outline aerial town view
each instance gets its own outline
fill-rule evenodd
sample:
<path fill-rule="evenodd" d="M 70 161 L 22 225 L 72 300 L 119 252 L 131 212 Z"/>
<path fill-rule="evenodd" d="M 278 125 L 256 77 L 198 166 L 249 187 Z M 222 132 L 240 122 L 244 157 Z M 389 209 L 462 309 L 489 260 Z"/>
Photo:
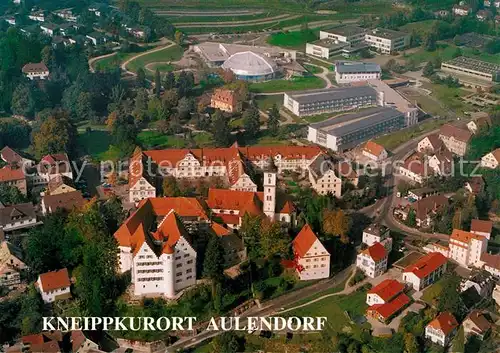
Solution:
<path fill-rule="evenodd" d="M 11 353 L 238 353 L 500 353 L 500 0 L 0 0 L 0 352 Z"/>

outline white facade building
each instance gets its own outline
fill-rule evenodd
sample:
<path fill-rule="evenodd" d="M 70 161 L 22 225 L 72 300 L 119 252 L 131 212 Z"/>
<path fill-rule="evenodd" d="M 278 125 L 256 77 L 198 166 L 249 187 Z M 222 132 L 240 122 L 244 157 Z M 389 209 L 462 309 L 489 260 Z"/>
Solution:
<path fill-rule="evenodd" d="M 390 230 L 386 227 L 377 223 L 373 223 L 363 230 L 362 241 L 365 244 L 370 247 L 376 243 L 381 243 L 386 249 L 389 253 L 392 249 L 392 239 L 390 236 Z"/>
<path fill-rule="evenodd" d="M 39 79 L 42 80 L 48 79 L 50 73 L 46 65 L 42 62 L 38 63 L 29 63 L 23 66 L 22 70 L 23 74 L 31 80 Z"/>
<path fill-rule="evenodd" d="M 432 321 L 425 327 L 425 338 L 431 340 L 432 342 L 444 347 L 447 346 L 453 336 L 456 332 L 459 325 L 455 318 L 451 313 L 447 312 L 442 312 Z"/>
<path fill-rule="evenodd" d="M 481 256 L 486 250 L 488 241 L 486 237 L 465 231 L 454 229 L 450 238 L 449 249 L 449 257 L 454 260 L 464 267 L 468 267 L 473 265 L 480 260 Z"/>
<path fill-rule="evenodd" d="M 368 32 L 365 37 L 365 41 L 373 48 L 378 51 L 384 54 L 391 54 L 405 49 L 409 47 L 410 43 L 410 35 L 406 33 L 387 29 L 377 28 Z"/>
<path fill-rule="evenodd" d="M 414 263 L 406 267 L 403 271 L 403 281 L 411 285 L 414 290 L 419 291 L 438 280 L 446 270 L 447 258 L 440 253 L 429 253 L 418 260 Z"/>
<path fill-rule="evenodd" d="M 311 280 L 328 278 L 330 274 L 330 254 L 323 245 L 314 233 L 308 224 L 306 224 L 293 241 L 293 248 L 297 265 L 297 270 L 300 280 Z"/>
<path fill-rule="evenodd" d="M 335 72 L 336 82 L 340 84 L 347 83 L 355 82 L 364 81 L 371 79 L 381 79 L 381 69 L 379 65 L 374 63 L 362 62 L 337 61 L 335 65 Z"/>
<path fill-rule="evenodd" d="M 484 168 L 495 169 L 499 167 L 500 163 L 500 148 L 497 149 L 484 155 L 481 159 L 480 165 Z"/>
<path fill-rule="evenodd" d="M 387 269 L 388 253 L 385 248 L 381 243 L 375 243 L 375 244 L 362 251 L 357 255 L 356 266 L 365 273 L 368 277 L 373 278 L 377 277 L 385 273 Z"/>
<path fill-rule="evenodd" d="M 312 162 L 308 169 L 309 171 L 308 175 L 311 186 L 318 194 L 323 195 L 331 194 L 338 198 L 342 197 L 342 180 L 337 174 L 333 163 L 327 155 L 321 154 Z"/>
<path fill-rule="evenodd" d="M 368 141 L 364 146 L 362 150 L 362 154 L 372 160 L 376 162 L 380 162 L 384 160 L 388 157 L 388 154 L 384 147 L 372 141 Z"/>
<path fill-rule="evenodd" d="M 39 276 L 36 285 L 45 303 L 51 303 L 59 299 L 66 299 L 71 297 L 70 288 L 71 284 L 67 269 L 65 268 L 60 270 L 51 272 L 44 273 Z"/>

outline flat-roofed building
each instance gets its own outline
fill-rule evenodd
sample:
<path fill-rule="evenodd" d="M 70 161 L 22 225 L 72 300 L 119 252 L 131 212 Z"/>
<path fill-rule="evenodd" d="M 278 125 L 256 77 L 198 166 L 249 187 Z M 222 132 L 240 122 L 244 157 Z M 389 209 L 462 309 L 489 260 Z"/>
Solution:
<path fill-rule="evenodd" d="M 351 45 L 355 45 L 364 41 L 365 40 L 365 36 L 368 31 L 367 29 L 357 26 L 353 26 L 347 25 L 349 26 L 343 26 L 323 31 L 320 31 L 319 35 L 320 39 L 334 39 L 340 42 L 347 42 L 351 44 Z"/>
<path fill-rule="evenodd" d="M 361 81 L 365 81 L 371 79 L 380 79 L 381 75 L 381 69 L 379 65 L 375 63 L 363 62 L 337 61 L 335 67 L 336 83 L 347 83 Z"/>
<path fill-rule="evenodd" d="M 408 33 L 387 29 L 377 28 L 368 32 L 365 36 L 365 40 L 371 47 L 380 52 L 386 54 L 390 54 L 394 52 L 400 51 L 409 47 L 410 41 L 410 36 Z"/>
<path fill-rule="evenodd" d="M 450 74 L 459 80 L 462 84 L 475 87 L 484 86 L 484 84 L 491 85 L 491 82 L 499 81 L 500 65 L 466 57 L 461 56 L 442 63 L 441 68 L 442 71 Z"/>
<path fill-rule="evenodd" d="M 312 142 L 331 149 L 335 151 L 339 151 L 351 148 L 365 141 L 382 134 L 401 129 L 405 127 L 405 118 L 403 114 L 395 109 L 387 107 L 372 107 L 355 113 L 338 116 L 319 123 L 310 124 L 308 128 L 308 140 Z"/>
<path fill-rule="evenodd" d="M 339 55 L 343 53 L 343 49 L 348 47 L 351 45 L 346 42 L 342 42 L 335 39 L 330 39 L 326 38 L 324 39 L 320 39 L 310 43 L 306 43 L 306 53 L 312 55 L 319 57 L 328 59 L 334 56 Z"/>
<path fill-rule="evenodd" d="M 363 108 L 377 105 L 378 98 L 376 90 L 367 86 L 356 87 L 334 88 L 312 90 L 284 93 L 284 106 L 296 115 L 301 116 L 314 115 L 333 112 L 344 111 L 360 108 Z"/>

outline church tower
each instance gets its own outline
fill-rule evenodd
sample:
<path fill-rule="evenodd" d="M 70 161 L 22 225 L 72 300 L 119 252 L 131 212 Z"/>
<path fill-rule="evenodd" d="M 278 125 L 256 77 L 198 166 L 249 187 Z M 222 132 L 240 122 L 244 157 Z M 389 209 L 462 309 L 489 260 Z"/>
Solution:
<path fill-rule="evenodd" d="M 263 210 L 267 217 L 268 217 L 273 221 L 275 216 L 276 200 L 276 193 L 277 175 L 277 171 L 274 161 L 270 161 L 268 168 L 264 168 L 263 178 L 264 200 L 264 205 Z"/>

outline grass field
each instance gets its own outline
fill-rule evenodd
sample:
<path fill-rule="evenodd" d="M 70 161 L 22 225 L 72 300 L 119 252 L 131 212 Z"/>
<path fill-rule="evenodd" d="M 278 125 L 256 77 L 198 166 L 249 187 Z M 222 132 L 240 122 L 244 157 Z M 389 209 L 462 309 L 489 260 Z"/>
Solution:
<path fill-rule="evenodd" d="M 128 63 L 127 68 L 129 70 L 135 72 L 140 68 L 150 63 L 159 62 L 165 62 L 176 61 L 180 59 L 183 54 L 183 48 L 175 44 L 174 46 L 148 54 L 142 56 Z"/>
<path fill-rule="evenodd" d="M 277 12 L 266 12 L 258 14 L 250 14 L 230 16 L 216 16 L 218 15 L 210 16 L 179 16 L 166 14 L 161 12 L 156 14 L 160 16 L 168 18 L 169 21 L 175 25 L 177 23 L 191 23 L 214 22 L 232 22 L 239 21 L 262 20 L 282 14 Z"/>
<path fill-rule="evenodd" d="M 157 131 L 143 131 L 138 134 L 138 140 L 144 147 L 149 148 L 183 148 L 186 146 L 188 141 L 184 138 L 179 136 L 166 135 L 161 133 Z M 206 146 L 210 146 L 213 142 L 211 134 L 207 133 L 200 133 L 193 136 L 194 141 L 201 147 Z"/>
<path fill-rule="evenodd" d="M 265 96 L 257 96 L 256 95 L 255 100 L 259 109 L 265 112 L 269 109 L 272 108 L 273 104 L 276 104 L 280 109 L 283 104 L 283 96 L 284 95 L 280 94 L 279 95 Z"/>
<path fill-rule="evenodd" d="M 176 68 L 172 65 L 167 63 L 156 63 L 148 66 L 149 69 L 155 71 L 158 69 L 161 72 L 169 72 L 174 70 Z"/>
<path fill-rule="evenodd" d="M 306 43 L 314 41 L 318 39 L 318 34 L 311 30 L 306 30 L 304 31 L 293 31 L 285 33 L 278 33 L 272 34 L 268 37 L 267 41 L 269 44 L 286 48 L 298 49 L 299 50 L 304 50 Z"/>
<path fill-rule="evenodd" d="M 424 20 L 424 21 L 409 23 L 399 28 L 405 32 L 410 33 L 413 31 L 415 31 L 421 35 L 424 36 L 424 34 L 428 33 L 431 29 L 434 24 L 442 22 L 441 20 Z"/>
<path fill-rule="evenodd" d="M 310 73 L 315 74 L 323 72 L 324 71 L 320 68 L 316 66 L 305 64 L 304 63 L 304 68 L 306 68 Z"/>
<path fill-rule="evenodd" d="M 349 295 L 335 296 L 329 297 L 309 305 L 305 307 L 294 310 L 285 314 L 287 317 L 294 316 L 302 317 L 305 316 L 323 316 L 327 317 L 327 322 L 326 326 L 334 332 L 342 332 L 347 327 L 351 329 L 355 328 L 357 325 L 349 321 L 349 320 L 345 313 L 347 311 L 351 317 L 362 316 L 368 306 L 366 303 L 366 292 L 360 290 Z"/>
<path fill-rule="evenodd" d="M 447 61 L 452 59 L 454 54 L 458 48 L 461 50 L 463 55 L 469 57 L 493 63 L 500 64 L 500 54 L 489 54 L 483 51 L 476 51 L 470 48 L 463 47 L 458 47 L 451 43 L 439 42 L 437 50 L 430 52 L 422 48 L 408 56 L 418 64 L 431 60 L 437 57 L 441 57 L 442 61 Z"/>
<path fill-rule="evenodd" d="M 81 155 L 90 155 L 93 159 L 101 161 L 102 160 L 116 160 L 118 155 L 119 155 L 119 151 L 113 149 L 110 143 L 111 137 L 107 131 L 99 130 L 93 130 L 89 132 L 83 132 L 79 131 L 77 138 L 77 144 Z"/>
<path fill-rule="evenodd" d="M 100 71 L 104 71 L 108 70 L 113 69 L 120 66 L 122 62 L 135 55 L 137 54 L 135 53 L 123 53 L 119 52 L 115 54 L 115 55 L 98 60 L 93 64 L 96 70 Z"/>
<path fill-rule="evenodd" d="M 137 0 L 140 4 L 154 9 L 163 10 L 184 10 L 188 9 L 197 10 L 219 10 L 231 8 L 237 8 L 238 10 L 256 8 L 275 9 L 282 12 L 284 8 L 288 11 L 299 12 L 309 11 L 304 3 L 302 3 L 292 0 L 245 0 L 244 6 L 240 0 L 184 0 L 180 2 L 177 0 Z"/>
<path fill-rule="evenodd" d="M 325 87 L 326 83 L 322 79 L 315 76 L 310 76 L 308 77 L 301 77 L 288 80 L 283 79 L 277 80 L 273 80 L 265 82 L 255 83 L 250 84 L 250 91 L 254 93 L 263 93 L 282 92 L 298 90 L 316 89 Z"/>

